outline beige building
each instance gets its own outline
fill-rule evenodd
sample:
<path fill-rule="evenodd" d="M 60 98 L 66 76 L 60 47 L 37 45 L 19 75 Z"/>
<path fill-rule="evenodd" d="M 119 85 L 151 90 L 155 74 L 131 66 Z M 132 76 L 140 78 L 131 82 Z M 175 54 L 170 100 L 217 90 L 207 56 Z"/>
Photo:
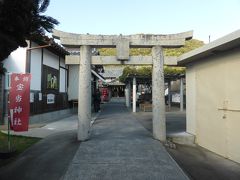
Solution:
<path fill-rule="evenodd" d="M 197 144 L 216 153 L 239 163 L 240 163 L 240 29 L 226 36 L 190 52 L 183 55 L 179 58 L 178 64 L 181 66 L 186 66 L 186 101 L 187 111 L 186 109 L 187 117 L 187 132 L 195 135 Z"/>

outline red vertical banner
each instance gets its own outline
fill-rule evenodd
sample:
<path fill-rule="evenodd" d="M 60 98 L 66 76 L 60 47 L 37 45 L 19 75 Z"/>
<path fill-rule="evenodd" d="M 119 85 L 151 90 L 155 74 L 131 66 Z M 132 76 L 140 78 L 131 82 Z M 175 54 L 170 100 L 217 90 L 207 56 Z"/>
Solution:
<path fill-rule="evenodd" d="M 11 86 L 9 94 L 9 114 L 10 126 L 12 130 L 17 131 L 28 131 L 29 118 L 30 108 L 30 86 L 31 74 L 19 74 L 13 73 L 11 76 Z"/>

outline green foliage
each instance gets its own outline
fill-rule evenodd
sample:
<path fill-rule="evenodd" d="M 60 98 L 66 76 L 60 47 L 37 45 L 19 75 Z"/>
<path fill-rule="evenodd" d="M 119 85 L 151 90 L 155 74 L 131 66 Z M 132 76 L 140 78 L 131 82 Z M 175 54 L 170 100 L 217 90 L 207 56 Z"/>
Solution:
<path fill-rule="evenodd" d="M 27 137 L 21 136 L 11 135 L 10 139 L 12 146 L 14 146 L 17 150 L 18 152 L 19 150 L 19 153 L 23 151 L 31 145 L 39 141 L 41 139 L 39 138 Z M 8 135 L 1 132 L 0 133 L 0 149 L 3 150 L 8 148 Z"/>
<path fill-rule="evenodd" d="M 0 167 L 6 164 L 7 162 L 8 164 L 10 160 L 12 160 L 18 155 L 34 144 L 38 142 L 40 139 L 41 138 L 37 138 L 27 137 L 11 135 L 10 139 L 11 145 L 12 148 L 13 146 L 13 149 L 16 149 L 16 154 L 13 155 L 15 156 L 10 159 L 4 160 L 0 160 Z M 0 152 L 7 152 L 8 150 L 8 136 L 5 134 L 1 132 L 0 133 Z"/>
<path fill-rule="evenodd" d="M 150 56 L 151 54 L 151 49 L 149 48 L 131 48 L 130 51 L 130 56 L 140 56 L 138 55 L 145 56 Z"/>
<path fill-rule="evenodd" d="M 168 75 L 183 74 L 185 74 L 185 70 L 187 70 L 183 67 L 174 67 L 164 66 L 164 74 L 165 76 Z"/>
<path fill-rule="evenodd" d="M 101 56 L 116 56 L 116 48 L 99 48 L 98 50 Z"/>
<path fill-rule="evenodd" d="M 47 32 L 51 32 L 55 25 L 58 25 L 59 23 L 57 20 L 49 16 L 44 15 L 50 3 L 50 0 L 33 0 L 34 4 L 32 11 L 32 22 L 30 28 L 30 34 L 28 38 L 37 38 L 35 37 L 42 38 L 45 34 Z"/>
<path fill-rule="evenodd" d="M 121 76 L 119 78 L 120 83 L 121 82 L 125 82 L 126 78 L 131 75 L 135 75 L 137 71 L 135 66 L 126 66 L 123 70 L 123 72 Z"/>
<path fill-rule="evenodd" d="M 130 76 L 150 77 L 152 76 L 152 67 L 150 66 L 127 66 L 123 69 L 123 73 L 119 78 L 119 79 L 121 82 L 125 82 L 126 78 Z M 165 77 L 167 75 L 184 74 L 185 74 L 185 68 L 181 67 L 174 67 L 164 66 L 164 73 Z"/>
<path fill-rule="evenodd" d="M 150 66 L 140 66 L 142 67 L 137 67 L 136 71 L 137 69 L 137 74 L 140 76 L 151 76 L 152 72 L 152 67 Z"/>
<path fill-rule="evenodd" d="M 164 55 L 167 56 L 179 56 L 185 53 L 202 46 L 205 44 L 201 41 L 194 39 L 186 41 L 186 42 L 184 46 L 180 48 L 164 48 Z M 131 48 L 130 51 L 130 56 L 140 56 L 138 55 L 147 56 L 151 56 L 151 49 L 149 48 Z M 116 49 L 114 48 L 100 48 L 99 51 L 101 56 L 116 56 Z"/>
<path fill-rule="evenodd" d="M 38 39 L 42 37 L 46 32 L 50 32 L 54 26 L 58 24 L 58 21 L 51 17 L 42 14 L 46 11 L 49 4 L 50 0 L 20 0 L 22 1 L 16 0 L 1 0 L 0 3 L 0 53 L 0 61 L 2 61 L 9 56 L 10 53 L 19 47 L 26 47 L 27 45 L 26 39 L 30 39 L 33 37 Z"/>
<path fill-rule="evenodd" d="M 185 45 L 183 47 L 179 48 L 165 48 L 164 51 L 165 56 L 179 56 L 194 49 L 195 49 L 204 45 L 203 41 L 200 41 L 195 39 L 191 39 L 191 40 L 186 41 Z"/>
<path fill-rule="evenodd" d="M 203 42 L 195 39 L 191 39 L 193 40 L 188 40 L 183 47 L 179 48 L 165 48 L 163 49 L 165 57 L 166 56 L 179 56 L 183 54 L 199 47 L 203 46 L 204 44 Z M 133 66 L 126 66 L 123 71 L 123 74 L 118 79 L 122 82 L 126 82 L 125 81 L 127 77 L 132 75 L 141 76 L 151 76 L 152 72 L 152 67 L 148 66 L 143 66 L 139 67 Z M 140 56 L 138 55 L 147 56 L 151 56 L 151 49 L 149 48 L 131 48 L 130 51 L 130 56 Z M 179 67 L 172 67 L 164 66 L 164 75 L 185 74 L 185 68 Z M 100 55 L 105 56 L 116 56 L 116 49 L 114 48 L 101 48 L 100 50 L 99 48 Z"/>
<path fill-rule="evenodd" d="M 27 44 L 25 40 L 26 35 L 27 37 L 27 32 L 30 26 L 31 22 L 31 13 L 33 6 L 33 5 L 32 1 L 28 0 L 21 0 L 23 1 L 15 0 L 4 0 L 0 2 L 0 53 L 0 60 L 2 60 L 6 58 L 9 54 L 19 46 L 25 47 Z"/>
<path fill-rule="evenodd" d="M 0 75 L 4 75 L 6 72 L 7 71 L 6 68 L 5 69 L 2 62 L 0 62 Z"/>

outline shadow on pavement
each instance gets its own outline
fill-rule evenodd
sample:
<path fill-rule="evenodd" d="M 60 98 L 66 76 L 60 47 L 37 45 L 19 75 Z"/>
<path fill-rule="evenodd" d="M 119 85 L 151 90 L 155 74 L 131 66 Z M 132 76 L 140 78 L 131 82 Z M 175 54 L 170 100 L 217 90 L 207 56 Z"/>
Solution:
<path fill-rule="evenodd" d="M 167 150 L 173 158 L 190 178 L 194 180 L 240 180 L 240 164 L 227 159 L 205 149 L 199 146 L 190 146 L 177 144 L 176 149 L 166 148 Z M 167 112 L 166 117 L 167 133 L 175 133 L 182 132 L 186 131 L 186 116 L 184 113 L 174 112 Z M 148 131 L 152 133 L 152 112 L 140 112 L 135 115 L 138 120 Z"/>
<path fill-rule="evenodd" d="M 76 131 L 66 131 L 49 136 L 43 139 L 28 149 L 19 156 L 16 161 L 11 163 L 4 167 L 0 168 L 0 180 L 43 180 L 47 179 L 51 180 L 60 179 L 64 175 L 78 148 L 80 143 L 77 140 Z"/>

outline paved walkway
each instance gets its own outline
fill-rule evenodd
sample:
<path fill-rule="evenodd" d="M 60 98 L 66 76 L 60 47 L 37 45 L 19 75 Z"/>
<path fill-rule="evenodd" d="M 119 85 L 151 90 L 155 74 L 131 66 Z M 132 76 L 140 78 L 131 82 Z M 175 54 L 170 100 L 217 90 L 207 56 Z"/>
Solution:
<path fill-rule="evenodd" d="M 112 102 L 103 105 L 102 111 L 93 126 L 91 140 L 80 143 L 76 140 L 77 135 L 76 128 L 76 116 L 53 123 L 51 123 L 44 127 L 31 132 L 33 136 L 42 135 L 45 133 L 47 137 L 34 145 L 21 154 L 15 161 L 5 166 L 0 168 L 0 180 L 40 180 L 44 179 L 49 180 L 73 180 L 78 179 L 85 180 L 119 180 L 126 180 L 130 179 L 143 180 L 153 179 L 160 180 L 184 180 L 188 178 L 173 160 L 159 141 L 153 139 L 151 134 L 137 121 L 131 112 L 126 109 L 123 103 Z"/>
<path fill-rule="evenodd" d="M 45 138 L 51 135 L 55 135 L 53 134 L 64 132 L 64 131 L 77 130 L 78 124 L 78 116 L 76 115 L 72 115 L 72 116 L 65 118 L 61 119 L 61 120 L 49 123 L 45 125 L 41 125 L 41 127 L 31 128 L 29 128 L 29 130 L 25 132 L 17 132 L 11 131 L 11 134 L 15 135 L 19 135 L 23 136 L 32 137 Z M 97 117 L 98 117 L 99 113 L 95 113 L 93 114 L 92 115 L 92 122 L 94 122 Z M 1 132 L 7 133 L 7 131 L 5 130 Z"/>
<path fill-rule="evenodd" d="M 62 178 L 65 174 L 78 148 L 80 143 L 76 139 L 76 130 L 71 131 L 67 131 L 59 133 L 56 133 L 45 138 L 40 141 L 32 146 L 21 154 L 19 156 L 16 160 L 7 165 L 0 168 L 0 180 L 58 180 Z"/>
<path fill-rule="evenodd" d="M 93 126 L 91 140 L 84 142 L 82 142 L 73 159 L 63 179 L 66 180 L 79 180 L 77 179 L 86 180 L 126 180 L 130 179 L 143 180 L 153 179 L 160 180 L 183 180 L 188 179 L 187 177 L 170 156 L 160 142 L 153 139 L 151 135 L 135 118 L 125 107 L 123 103 L 112 102 L 104 105 L 101 114 Z"/>

